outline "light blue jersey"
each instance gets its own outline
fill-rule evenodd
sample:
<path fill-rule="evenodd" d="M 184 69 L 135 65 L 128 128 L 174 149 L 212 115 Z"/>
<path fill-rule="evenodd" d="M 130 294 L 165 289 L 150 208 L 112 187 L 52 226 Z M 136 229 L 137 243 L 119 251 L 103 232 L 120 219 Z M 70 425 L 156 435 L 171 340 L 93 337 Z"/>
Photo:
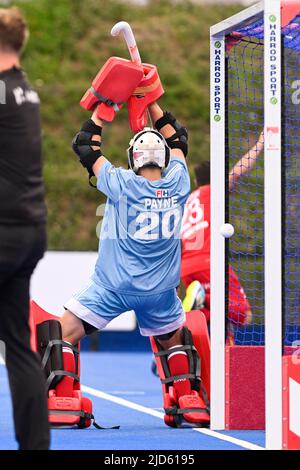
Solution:
<path fill-rule="evenodd" d="M 141 176 L 136 175 L 133 171 L 115 167 L 108 162 L 104 164 L 99 175 L 97 185 L 98 189 L 108 197 L 101 229 L 99 248 L 99 255 L 93 279 L 96 284 L 108 290 L 123 294 L 151 295 L 169 290 L 177 286 L 180 281 L 180 229 L 184 206 L 190 191 L 190 180 L 188 170 L 184 162 L 176 158 L 172 158 L 169 167 L 163 174 L 162 179 L 152 182 Z"/>

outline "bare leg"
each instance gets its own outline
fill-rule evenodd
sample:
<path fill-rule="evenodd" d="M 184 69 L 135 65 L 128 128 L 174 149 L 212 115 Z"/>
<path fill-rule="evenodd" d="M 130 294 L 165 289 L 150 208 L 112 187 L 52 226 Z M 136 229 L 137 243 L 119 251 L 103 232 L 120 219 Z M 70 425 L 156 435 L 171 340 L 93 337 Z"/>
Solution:
<path fill-rule="evenodd" d="M 62 328 L 62 334 L 63 340 L 69 342 L 74 345 L 78 343 L 83 336 L 85 336 L 85 331 L 81 320 L 71 312 L 68 310 L 66 310 L 60 321 Z"/>

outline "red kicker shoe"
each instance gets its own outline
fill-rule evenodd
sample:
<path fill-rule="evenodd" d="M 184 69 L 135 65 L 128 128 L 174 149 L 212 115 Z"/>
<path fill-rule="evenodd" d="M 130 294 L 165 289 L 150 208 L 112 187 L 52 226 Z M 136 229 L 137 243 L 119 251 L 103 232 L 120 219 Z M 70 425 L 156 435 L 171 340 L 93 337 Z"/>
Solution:
<path fill-rule="evenodd" d="M 193 390 L 191 395 L 185 395 L 179 398 L 179 409 L 183 416 L 184 420 L 190 423 L 208 425 L 210 421 L 210 419 L 207 408 L 204 401 L 200 396 L 197 391 Z"/>

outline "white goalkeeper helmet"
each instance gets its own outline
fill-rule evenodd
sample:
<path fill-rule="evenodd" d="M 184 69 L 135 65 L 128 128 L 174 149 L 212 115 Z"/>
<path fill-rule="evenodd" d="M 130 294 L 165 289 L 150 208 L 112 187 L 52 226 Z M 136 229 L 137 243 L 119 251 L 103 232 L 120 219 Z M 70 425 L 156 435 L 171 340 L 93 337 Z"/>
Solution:
<path fill-rule="evenodd" d="M 154 129 L 146 126 L 144 129 L 135 135 L 128 145 L 130 145 L 127 151 L 129 166 L 136 174 L 142 167 L 155 166 L 163 170 L 168 166 L 170 158 L 170 150 L 164 138 L 159 132 Z"/>

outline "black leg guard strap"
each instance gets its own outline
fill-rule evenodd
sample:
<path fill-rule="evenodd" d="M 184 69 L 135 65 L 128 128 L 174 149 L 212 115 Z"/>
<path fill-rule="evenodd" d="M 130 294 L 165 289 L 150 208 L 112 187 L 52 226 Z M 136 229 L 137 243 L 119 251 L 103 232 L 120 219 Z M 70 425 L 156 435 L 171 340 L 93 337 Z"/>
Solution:
<path fill-rule="evenodd" d="M 170 416 L 175 415 L 182 415 L 186 413 L 196 412 L 198 413 L 202 411 L 204 413 L 206 413 L 210 410 L 207 408 L 200 408 L 202 409 L 196 408 L 183 408 L 172 407 L 165 409 L 165 413 Z"/>
<path fill-rule="evenodd" d="M 193 372 L 188 374 L 184 374 L 175 376 L 171 376 L 170 373 L 168 365 L 167 358 L 170 354 L 170 350 L 161 350 L 156 353 L 155 354 L 156 357 L 160 357 L 162 361 L 163 364 L 166 363 L 166 369 L 168 373 L 164 375 L 166 375 L 166 379 L 162 379 L 161 382 L 163 384 L 170 384 L 174 382 L 174 380 L 185 379 L 195 380 L 195 379 L 199 380 L 200 379 L 200 375 L 196 375 L 198 371 Z M 190 352 L 195 350 L 194 346 L 188 345 L 183 345 L 185 346 L 180 346 L 172 348 L 172 353 L 183 351 L 187 353 L 189 360 L 190 358 Z M 191 372 L 195 369 L 190 367 Z M 191 361 L 188 362 L 190 362 L 190 366 L 191 366 Z M 199 367 L 199 371 L 200 373 L 200 369 Z"/>
<path fill-rule="evenodd" d="M 161 118 L 156 121 L 155 126 L 158 131 L 163 127 L 168 124 L 172 126 L 175 132 L 172 136 L 166 139 L 167 144 L 171 149 L 175 149 L 175 148 L 179 149 L 183 151 L 185 158 L 188 153 L 188 133 L 186 128 L 180 124 L 172 114 L 166 111 Z"/>
<path fill-rule="evenodd" d="M 96 429 L 103 430 L 119 429 L 120 427 L 119 425 L 110 427 L 103 427 L 96 423 L 94 416 L 92 413 L 88 413 L 83 411 L 77 411 L 71 410 L 73 411 L 63 410 L 51 410 L 51 415 L 61 415 L 59 414 L 66 415 L 70 415 L 74 416 L 75 415 L 80 417 L 84 419 L 89 419 L 91 420 L 93 425 Z"/>

